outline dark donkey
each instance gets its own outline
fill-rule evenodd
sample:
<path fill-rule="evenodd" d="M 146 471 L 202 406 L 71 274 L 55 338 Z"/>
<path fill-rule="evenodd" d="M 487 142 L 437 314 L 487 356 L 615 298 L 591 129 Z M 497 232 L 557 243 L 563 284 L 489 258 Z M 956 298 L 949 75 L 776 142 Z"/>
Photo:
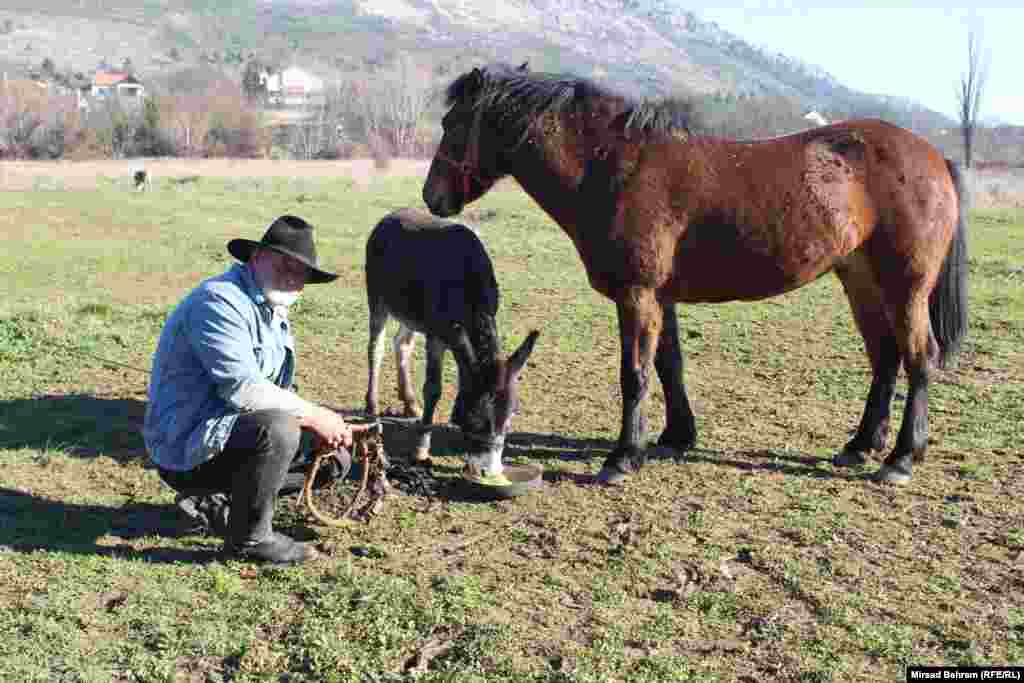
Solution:
<path fill-rule="evenodd" d="M 422 191 L 425 202 L 439 216 L 454 215 L 508 174 L 565 230 L 579 252 L 592 287 L 616 303 L 621 345 L 622 424 L 618 445 L 605 462 L 599 479 L 616 483 L 645 462 L 642 405 L 647 392 L 651 359 L 665 392 L 667 420 L 658 444 L 685 451 L 696 445 L 697 430 L 684 385 L 675 303 L 756 300 L 792 291 L 832 270 L 844 287 L 871 362 L 873 377 L 859 429 L 833 463 L 839 466 L 865 462 L 865 453 L 885 448 L 895 381 L 902 362 L 910 389 L 896 444 L 875 477 L 896 483 L 910 480 L 913 460 L 923 459 L 927 445 L 929 362 L 943 362 L 958 349 L 967 326 L 965 204 L 958 169 L 926 141 L 903 129 L 878 120 L 849 121 L 770 140 L 746 142 L 700 137 L 689 132 L 685 109 L 674 102 L 636 102 L 584 79 L 531 73 L 499 64 L 466 72 L 449 84 L 443 136 Z"/>
<path fill-rule="evenodd" d="M 495 318 L 499 303 L 499 292 L 491 261 L 479 237 L 467 226 L 438 219 L 421 210 L 405 208 L 385 216 L 372 231 L 366 246 L 366 277 L 369 312 L 369 377 L 366 401 L 368 414 L 378 414 L 378 377 L 384 349 L 381 342 L 388 318 L 394 317 L 401 323 L 393 342 L 398 366 L 398 391 L 407 416 L 416 416 L 420 410 L 411 386 L 410 363 L 417 331 L 425 335 L 427 363 L 423 391 L 422 427 L 430 428 L 441 392 L 444 352 L 450 348 L 457 362 L 459 387 L 451 420 L 464 432 L 468 465 L 478 467 L 484 475 L 501 475 L 501 457 L 511 418 L 518 406 L 517 378 L 532 351 L 539 333 L 534 330 L 508 359 L 499 358 L 500 347 Z M 429 429 L 423 429 L 415 459 L 427 458 L 429 451 Z"/>

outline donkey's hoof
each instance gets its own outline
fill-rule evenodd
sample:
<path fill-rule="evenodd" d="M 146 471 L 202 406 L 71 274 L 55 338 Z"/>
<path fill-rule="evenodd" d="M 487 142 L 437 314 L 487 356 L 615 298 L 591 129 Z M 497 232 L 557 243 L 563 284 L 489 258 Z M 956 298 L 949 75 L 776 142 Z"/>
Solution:
<path fill-rule="evenodd" d="M 834 456 L 832 460 L 832 464 L 837 467 L 841 467 L 862 466 L 866 464 L 866 458 L 862 452 L 845 449 Z"/>
<path fill-rule="evenodd" d="M 904 485 L 910 482 L 912 477 L 910 472 L 900 467 L 887 464 L 883 464 L 873 477 L 873 481 L 898 485 Z"/>
<path fill-rule="evenodd" d="M 411 464 L 418 465 L 431 465 L 433 461 L 430 452 L 429 447 L 417 447 L 414 452 L 411 459 Z"/>
<path fill-rule="evenodd" d="M 624 484 L 628 476 L 618 469 L 611 467 L 603 467 L 596 478 L 596 483 L 612 486 L 620 486 Z"/>

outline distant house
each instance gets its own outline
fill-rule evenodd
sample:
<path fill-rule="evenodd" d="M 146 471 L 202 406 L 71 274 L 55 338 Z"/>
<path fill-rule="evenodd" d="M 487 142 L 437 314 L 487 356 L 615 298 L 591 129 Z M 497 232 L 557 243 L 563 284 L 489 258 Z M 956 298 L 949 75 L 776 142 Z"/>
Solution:
<path fill-rule="evenodd" d="M 78 108 L 85 113 L 92 111 L 104 102 L 116 102 L 126 108 L 140 107 L 145 99 L 146 92 L 144 85 L 132 75 L 124 72 L 104 70 L 99 69 L 88 83 L 79 85 L 77 89 L 78 101 Z"/>
<path fill-rule="evenodd" d="M 261 73 L 261 80 L 266 88 L 268 103 L 287 106 L 300 106 L 321 101 L 324 96 L 324 83 L 322 79 L 304 70 L 294 66 L 277 73 Z"/>
<path fill-rule="evenodd" d="M 145 88 L 135 77 L 128 73 L 112 71 L 97 71 L 93 78 L 90 90 L 90 94 L 94 97 L 100 99 L 116 96 L 122 100 L 134 100 L 141 101 L 145 95 Z"/>

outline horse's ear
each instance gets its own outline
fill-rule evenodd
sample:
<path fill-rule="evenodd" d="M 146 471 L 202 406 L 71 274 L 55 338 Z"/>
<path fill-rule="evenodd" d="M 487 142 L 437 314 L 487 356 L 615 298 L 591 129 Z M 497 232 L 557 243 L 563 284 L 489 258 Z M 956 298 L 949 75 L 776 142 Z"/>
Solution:
<path fill-rule="evenodd" d="M 533 330 L 520 346 L 509 358 L 509 372 L 512 377 L 516 376 L 521 370 L 532 352 L 539 335 L 539 331 Z"/>
<path fill-rule="evenodd" d="M 528 72 L 529 70 L 528 61 L 524 61 L 518 68 L 518 71 L 524 72 Z"/>

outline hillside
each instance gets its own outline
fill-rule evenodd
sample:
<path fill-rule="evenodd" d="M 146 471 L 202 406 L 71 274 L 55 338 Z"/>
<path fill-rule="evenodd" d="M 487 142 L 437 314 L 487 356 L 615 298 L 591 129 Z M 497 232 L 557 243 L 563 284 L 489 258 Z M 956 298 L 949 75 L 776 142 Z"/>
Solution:
<path fill-rule="evenodd" d="M 760 51 L 691 11 L 676 0 L 34 0 L 7 0 L 0 12 L 0 70 L 17 75 L 36 69 L 48 58 L 59 70 L 89 74 L 101 61 L 119 67 L 127 60 L 142 79 L 157 80 L 185 67 L 201 65 L 237 75 L 245 61 L 253 57 L 275 64 L 301 63 L 332 79 L 348 72 L 373 71 L 404 53 L 432 66 L 439 82 L 468 66 L 490 60 L 529 61 L 534 69 L 576 73 L 607 81 L 636 95 L 728 93 L 785 96 L 806 106 L 843 115 L 887 113 L 891 119 L 911 121 L 919 128 L 948 127 L 950 120 L 907 101 L 882 98 L 848 89 L 819 68 L 782 55 Z"/>

